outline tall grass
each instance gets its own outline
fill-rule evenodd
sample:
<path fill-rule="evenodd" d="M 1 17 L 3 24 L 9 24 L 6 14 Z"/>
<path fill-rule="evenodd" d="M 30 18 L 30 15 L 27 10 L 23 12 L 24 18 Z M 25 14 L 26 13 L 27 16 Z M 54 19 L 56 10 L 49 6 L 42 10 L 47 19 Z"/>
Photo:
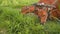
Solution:
<path fill-rule="evenodd" d="M 45 25 L 41 26 L 43 25 L 40 25 L 40 22 L 38 17 L 36 17 L 36 15 L 29 13 L 31 14 L 27 14 L 25 15 L 21 14 L 21 9 L 19 9 L 19 10 L 15 8 L 10 8 L 13 7 L 21 7 L 26 5 L 30 5 L 39 1 L 35 0 L 0 0 L 0 34 L 60 34 L 60 22 L 59 22 L 55 20 L 54 20 L 50 21 L 52 20 L 47 21 Z"/>
<path fill-rule="evenodd" d="M 47 22 L 44 26 L 40 25 L 40 22 L 36 16 L 37 15 L 31 14 L 25 15 L 21 14 L 21 12 L 19 10 L 8 7 L 0 7 L 0 28 L 3 32 L 1 33 L 12 34 L 45 34 L 49 33 L 53 34 L 57 33 L 56 34 L 60 32 L 60 26 L 59 28 L 60 24 L 59 22 L 52 20 L 54 21 L 47 21 Z M 6 32 L 5 33 L 5 31 L 6 31 Z"/>
<path fill-rule="evenodd" d="M 15 7 L 19 7 L 32 4 L 38 2 L 38 0 L 0 0 L 0 6 L 4 6 Z"/>

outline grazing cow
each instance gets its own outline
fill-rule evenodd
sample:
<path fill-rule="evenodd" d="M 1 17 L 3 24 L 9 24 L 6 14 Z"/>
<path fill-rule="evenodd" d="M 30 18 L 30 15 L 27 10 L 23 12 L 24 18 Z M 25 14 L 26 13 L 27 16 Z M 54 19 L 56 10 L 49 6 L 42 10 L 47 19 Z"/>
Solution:
<path fill-rule="evenodd" d="M 56 16 L 56 18 L 60 18 L 60 12 L 58 6 L 58 2 L 60 1 L 56 0 L 40 0 L 39 2 L 30 6 L 26 6 L 22 8 L 22 13 L 24 14 L 31 13 L 31 12 L 37 15 L 39 18 L 41 22 L 41 24 L 45 24 L 46 20 L 49 18 L 54 18 L 54 20 Z"/>
<path fill-rule="evenodd" d="M 40 7 L 40 6 L 33 5 L 31 6 L 26 6 L 22 8 L 22 13 L 25 14 L 29 13 L 33 13 L 38 16 L 41 21 L 41 24 L 45 24 L 45 23 L 47 19 L 48 14 L 47 13 L 47 8 Z"/>

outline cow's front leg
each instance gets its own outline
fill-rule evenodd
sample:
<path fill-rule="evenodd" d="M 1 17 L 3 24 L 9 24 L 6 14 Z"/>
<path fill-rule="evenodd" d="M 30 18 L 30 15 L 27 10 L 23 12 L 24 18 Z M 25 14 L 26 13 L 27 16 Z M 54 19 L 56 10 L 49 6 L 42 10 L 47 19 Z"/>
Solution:
<path fill-rule="evenodd" d="M 47 17 L 46 15 L 42 15 L 44 16 L 39 16 L 40 22 L 41 20 L 40 24 L 44 25 L 46 23 Z"/>
<path fill-rule="evenodd" d="M 38 16 L 41 22 L 40 24 L 44 25 L 46 22 L 48 15 L 49 14 L 45 11 L 40 11 L 42 12 L 38 12 Z"/>

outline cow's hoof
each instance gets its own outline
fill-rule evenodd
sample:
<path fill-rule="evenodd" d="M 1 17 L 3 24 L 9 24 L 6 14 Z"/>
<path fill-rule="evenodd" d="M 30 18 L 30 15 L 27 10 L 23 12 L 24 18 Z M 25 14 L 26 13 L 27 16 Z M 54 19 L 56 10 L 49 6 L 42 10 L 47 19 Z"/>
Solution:
<path fill-rule="evenodd" d="M 40 25 L 45 25 L 45 23 L 40 23 Z"/>

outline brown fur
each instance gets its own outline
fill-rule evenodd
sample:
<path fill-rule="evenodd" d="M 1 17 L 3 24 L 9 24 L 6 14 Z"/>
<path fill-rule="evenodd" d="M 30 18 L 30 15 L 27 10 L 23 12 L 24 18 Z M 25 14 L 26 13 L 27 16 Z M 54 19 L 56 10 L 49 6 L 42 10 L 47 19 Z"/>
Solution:
<path fill-rule="evenodd" d="M 31 13 L 32 12 L 38 16 L 41 21 L 41 22 L 43 25 L 46 21 L 48 16 L 47 11 L 47 9 L 41 9 L 38 7 L 31 5 L 33 6 L 27 6 L 22 8 L 22 13 L 24 14 Z"/>
<path fill-rule="evenodd" d="M 48 8 L 47 10 L 48 7 L 44 9 L 33 5 L 31 6 L 26 6 L 22 8 L 22 13 L 25 14 L 33 12 L 35 14 L 39 16 L 37 17 L 41 17 L 38 19 L 40 19 L 42 24 L 44 24 L 46 22 L 48 15 Z M 55 10 L 54 8 L 51 9 L 50 14 L 50 18 L 55 18 L 53 19 L 57 18 L 60 19 L 60 11 L 58 5 L 58 4 L 60 1 L 60 0 L 56 1 L 58 2 L 54 4 L 51 4 L 56 0 L 41 0 L 37 3 L 43 2 L 50 5 L 54 5 L 55 6 Z"/>

